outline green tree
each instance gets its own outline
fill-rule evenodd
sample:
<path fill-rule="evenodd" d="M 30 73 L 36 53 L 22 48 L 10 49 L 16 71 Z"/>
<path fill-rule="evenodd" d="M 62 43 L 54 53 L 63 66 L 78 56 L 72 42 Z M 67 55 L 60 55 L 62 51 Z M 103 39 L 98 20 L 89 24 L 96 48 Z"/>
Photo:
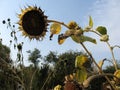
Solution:
<path fill-rule="evenodd" d="M 12 62 L 10 58 L 10 48 L 4 45 L 0 42 L 0 58 L 2 59 L 7 63 L 11 63 Z"/>
<path fill-rule="evenodd" d="M 64 84 L 65 76 L 73 73 L 74 71 L 75 73 L 75 62 L 76 56 L 83 54 L 86 54 L 83 52 L 71 51 L 67 51 L 67 52 L 60 54 L 54 53 L 56 52 L 51 52 L 46 56 L 45 57 L 45 61 L 49 61 L 48 62 L 53 64 L 52 69 L 51 76 L 49 78 L 47 83 L 45 83 L 49 85 L 49 88 L 53 88 L 55 86 L 59 84 L 63 85 Z M 92 62 L 89 63 L 88 62 L 86 66 L 90 68 L 92 64 Z"/>
<path fill-rule="evenodd" d="M 106 66 L 105 69 L 102 70 L 106 73 L 110 73 L 114 74 L 115 70 L 115 67 L 112 65 L 108 65 L 110 66 Z M 117 63 L 118 69 L 120 69 L 120 63 L 119 62 Z"/>
<path fill-rule="evenodd" d="M 9 90 L 7 89 L 12 90 L 14 89 L 15 90 L 17 87 L 18 82 L 16 81 L 15 80 L 13 70 L 11 57 L 10 59 L 10 48 L 4 45 L 0 42 L 0 90 Z"/>
<path fill-rule="evenodd" d="M 35 68 L 37 67 L 39 62 L 42 57 L 42 56 L 39 49 L 35 48 L 32 52 L 30 50 L 28 51 L 29 55 L 28 60 L 33 63 Z"/>

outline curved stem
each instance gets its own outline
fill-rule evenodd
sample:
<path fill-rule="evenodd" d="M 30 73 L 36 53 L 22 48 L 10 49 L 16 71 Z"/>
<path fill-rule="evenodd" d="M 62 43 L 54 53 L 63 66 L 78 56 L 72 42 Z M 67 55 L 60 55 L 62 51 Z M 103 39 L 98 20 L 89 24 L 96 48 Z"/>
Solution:
<path fill-rule="evenodd" d="M 83 43 L 80 43 L 85 50 L 91 58 L 94 63 L 97 67 L 99 70 L 101 74 L 102 72 L 102 71 L 100 67 L 98 65 L 94 59 L 92 55 L 87 49 Z"/>
<path fill-rule="evenodd" d="M 49 79 L 53 72 L 50 72 L 48 76 L 41 89 L 39 90 L 45 90 L 43 89 Z"/>
<path fill-rule="evenodd" d="M 111 63 L 113 65 L 115 64 L 110 60 L 106 60 L 108 59 L 104 60 L 107 61 Z"/>
<path fill-rule="evenodd" d="M 112 60 L 116 71 L 118 68 L 117 63 L 114 55 L 113 48 L 112 49 L 109 43 L 110 42 L 106 42 L 109 48 L 112 55 L 113 60 L 112 58 Z M 101 37 L 101 34 L 100 34 L 94 30 L 89 30 L 89 31 L 94 33 Z M 120 48 L 120 46 L 117 46 L 118 47 Z M 115 47 L 116 47 L 116 46 L 115 46 Z"/>
<path fill-rule="evenodd" d="M 118 67 L 117 66 L 117 62 L 116 62 L 113 50 L 108 42 L 106 42 L 109 47 L 113 58 L 113 62 L 115 69 L 116 71 Z"/>
<path fill-rule="evenodd" d="M 30 90 L 32 90 L 32 85 L 33 79 L 38 69 L 36 69 L 33 74 L 31 78 L 30 86 Z"/>
<path fill-rule="evenodd" d="M 53 22 L 58 23 L 64 26 L 69 29 L 69 28 L 64 22 L 60 22 L 55 20 L 47 20 L 48 24 L 49 23 Z"/>
<path fill-rule="evenodd" d="M 113 48 L 117 47 L 120 48 L 120 46 L 116 45 L 114 46 L 113 47 Z"/>
<path fill-rule="evenodd" d="M 100 74 L 104 74 L 104 73 L 100 67 L 98 65 L 94 59 L 92 55 L 87 49 L 84 45 L 83 43 L 80 43 L 83 47 L 87 53 L 88 53 L 95 65 L 98 67 Z M 113 89 L 116 90 L 114 86 L 110 81 L 110 80 L 106 75 L 105 77 Z"/>
<path fill-rule="evenodd" d="M 95 75 L 90 76 L 88 79 L 83 82 L 83 85 L 86 89 L 88 87 L 91 81 L 95 79 L 95 78 L 108 76 L 113 77 L 119 80 L 120 80 L 119 78 L 112 74 L 108 73 L 107 74 Z"/>

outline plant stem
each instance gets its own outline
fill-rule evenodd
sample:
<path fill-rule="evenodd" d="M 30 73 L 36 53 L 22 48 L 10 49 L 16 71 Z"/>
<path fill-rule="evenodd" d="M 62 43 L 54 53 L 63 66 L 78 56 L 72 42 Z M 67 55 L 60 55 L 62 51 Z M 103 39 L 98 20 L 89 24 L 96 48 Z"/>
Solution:
<path fill-rule="evenodd" d="M 91 58 L 95 65 L 98 67 L 100 74 L 104 74 L 104 73 L 100 67 L 98 65 L 94 59 L 92 55 L 87 49 L 84 45 L 83 43 L 80 43 L 85 50 Z M 107 76 L 105 76 L 105 77 L 113 89 L 116 90 L 116 89 Z"/>
<path fill-rule="evenodd" d="M 89 79 L 85 80 L 83 84 L 85 88 L 87 88 L 92 80 L 96 79 L 95 78 L 108 76 L 113 77 L 119 80 L 120 80 L 119 78 L 114 75 L 110 73 L 105 74 L 95 75 L 93 75 L 87 78 Z"/>
<path fill-rule="evenodd" d="M 116 60 L 115 59 L 115 58 L 113 50 L 108 42 L 106 42 L 108 46 L 109 47 L 113 58 L 113 63 L 116 71 L 118 69 Z"/>
<path fill-rule="evenodd" d="M 91 58 L 92 60 L 99 70 L 100 73 L 102 73 L 102 70 L 101 69 L 96 62 L 91 54 L 87 49 L 83 43 L 80 43 L 85 50 Z"/>
<path fill-rule="evenodd" d="M 17 75 L 15 70 L 11 68 L 10 67 L 10 66 L 4 59 L 0 57 L 0 60 L 4 63 L 2 64 L 6 64 L 7 68 L 11 70 L 11 71 L 14 75 L 14 78 L 18 80 L 21 84 L 23 88 L 23 90 L 25 90 L 25 88 L 23 80 Z"/>
<path fill-rule="evenodd" d="M 53 22 L 58 23 L 64 26 L 69 29 L 69 28 L 64 22 L 60 22 L 55 20 L 47 20 L 48 24 L 49 23 Z"/>
<path fill-rule="evenodd" d="M 49 79 L 54 72 L 55 74 L 55 71 L 51 71 L 48 76 L 41 89 L 39 90 L 43 90 L 44 87 Z M 55 64 L 58 65 L 59 65 L 60 62 L 65 60 L 60 60 Z"/>
<path fill-rule="evenodd" d="M 33 79 L 38 69 L 36 69 L 33 74 L 31 78 L 30 86 L 30 90 L 32 90 L 32 85 Z"/>
<path fill-rule="evenodd" d="M 53 72 L 51 71 L 48 76 L 41 89 L 39 90 L 45 90 L 43 89 L 49 79 Z"/>
<path fill-rule="evenodd" d="M 115 71 L 116 70 L 118 69 L 117 62 L 116 62 L 113 50 L 108 41 L 106 42 L 109 48 L 112 55 L 112 58 L 114 59 L 112 59 L 114 67 L 115 67 Z M 94 33 L 101 37 L 101 34 L 100 34 L 94 30 L 89 30 L 89 31 Z M 114 46 L 115 48 L 116 46 L 119 47 L 120 49 L 120 46 L 117 46 L 118 45 Z"/>

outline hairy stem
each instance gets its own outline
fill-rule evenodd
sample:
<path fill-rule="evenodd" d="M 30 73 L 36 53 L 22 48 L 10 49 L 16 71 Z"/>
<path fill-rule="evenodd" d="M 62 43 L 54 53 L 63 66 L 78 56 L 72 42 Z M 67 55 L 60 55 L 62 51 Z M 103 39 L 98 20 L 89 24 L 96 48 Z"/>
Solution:
<path fill-rule="evenodd" d="M 47 20 L 48 23 L 52 23 L 53 22 L 58 23 L 64 26 L 69 29 L 69 28 L 64 22 L 60 22 L 55 20 Z"/>

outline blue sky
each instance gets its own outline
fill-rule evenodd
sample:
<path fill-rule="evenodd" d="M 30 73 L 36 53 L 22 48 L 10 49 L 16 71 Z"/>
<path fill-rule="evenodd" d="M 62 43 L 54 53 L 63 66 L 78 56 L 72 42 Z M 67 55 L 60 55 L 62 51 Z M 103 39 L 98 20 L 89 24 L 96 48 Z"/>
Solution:
<path fill-rule="evenodd" d="M 48 19 L 53 19 L 66 23 L 66 24 L 73 20 L 77 22 L 83 28 L 88 25 L 89 14 L 90 15 L 91 15 L 93 19 L 94 23 L 94 28 L 95 28 L 100 25 L 105 26 L 108 30 L 108 32 L 110 39 L 109 43 L 112 45 L 120 45 L 120 40 L 119 42 L 120 37 L 119 32 L 120 34 L 120 27 L 119 23 L 120 19 L 120 1 L 118 0 L 25 0 L 27 1 L 19 0 L 0 0 L 0 25 L 0 38 L 4 39 L 3 40 L 3 44 L 9 46 L 9 40 L 11 39 L 9 36 L 10 30 L 5 28 L 7 27 L 6 26 L 2 24 L 2 20 L 9 18 L 11 18 L 12 23 L 15 24 L 19 19 L 17 18 L 17 14 L 21 13 L 21 8 L 24 9 L 24 7 L 27 7 L 27 5 L 35 5 L 41 8 L 44 12 L 44 14 L 48 16 Z M 35 48 L 41 49 L 40 50 L 42 55 L 47 55 L 49 51 L 56 51 L 59 53 L 66 52 L 64 51 L 71 50 L 84 51 L 84 49 L 78 44 L 77 44 L 70 39 L 67 39 L 64 44 L 60 45 L 58 45 L 57 40 L 57 36 L 54 36 L 52 41 L 49 41 L 49 37 L 50 33 L 48 32 L 46 37 L 45 37 L 43 41 L 37 41 L 35 40 L 31 41 L 27 38 L 24 38 L 21 34 L 21 32 L 17 32 L 18 42 L 24 42 L 23 50 L 24 58 L 25 56 L 24 61 L 26 61 L 27 57 L 26 51 L 28 50 L 32 50 Z M 91 33 L 87 34 L 96 38 L 97 38 L 97 45 L 87 42 L 85 44 L 86 46 L 90 51 L 93 55 L 94 58 L 98 61 L 106 57 L 106 58 L 111 59 L 111 54 L 106 44 L 102 42 L 103 43 L 99 42 L 99 37 Z M 116 48 L 114 51 L 115 53 L 116 59 L 120 60 L 120 49 Z M 12 58 L 16 58 L 16 51 L 12 50 L 11 55 Z M 64 31 L 68 28 L 62 27 L 62 32 L 66 32 Z M 11 49 L 13 49 L 13 46 L 11 46 Z M 26 64 L 28 63 L 26 62 L 25 62 Z M 16 27 L 17 29 L 17 24 Z"/>

